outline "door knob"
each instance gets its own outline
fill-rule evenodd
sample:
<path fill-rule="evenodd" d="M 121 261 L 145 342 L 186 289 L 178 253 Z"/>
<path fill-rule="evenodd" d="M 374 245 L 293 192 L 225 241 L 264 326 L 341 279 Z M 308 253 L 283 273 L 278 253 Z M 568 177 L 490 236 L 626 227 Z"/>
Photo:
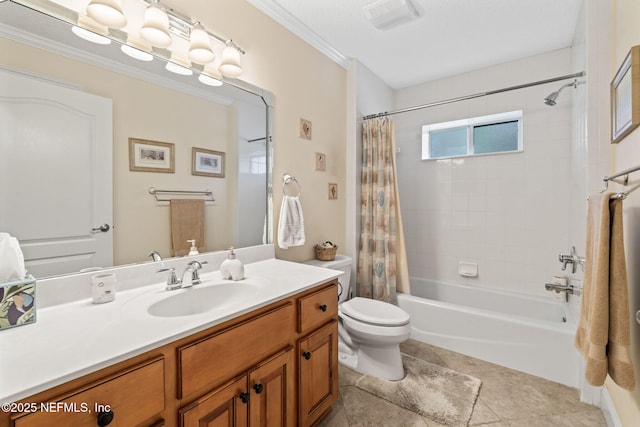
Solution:
<path fill-rule="evenodd" d="M 98 227 L 92 228 L 91 232 L 107 232 L 111 229 L 110 225 L 105 223 L 105 224 L 102 225 Z"/>

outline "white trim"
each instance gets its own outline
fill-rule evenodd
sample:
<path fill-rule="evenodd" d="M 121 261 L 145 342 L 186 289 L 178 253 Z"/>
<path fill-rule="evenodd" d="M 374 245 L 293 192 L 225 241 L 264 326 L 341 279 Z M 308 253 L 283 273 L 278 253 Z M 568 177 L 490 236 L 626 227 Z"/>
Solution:
<path fill-rule="evenodd" d="M 603 386 L 601 389 L 601 396 L 600 407 L 608 427 L 623 427 L 622 423 L 619 417 L 612 399 L 609 393 L 607 388 Z"/>
<path fill-rule="evenodd" d="M 348 69 L 353 59 L 346 56 L 341 53 L 319 36 L 307 26 L 285 9 L 274 0 L 246 0 L 251 4 L 262 12 L 270 17 L 287 29 L 344 68 Z"/>

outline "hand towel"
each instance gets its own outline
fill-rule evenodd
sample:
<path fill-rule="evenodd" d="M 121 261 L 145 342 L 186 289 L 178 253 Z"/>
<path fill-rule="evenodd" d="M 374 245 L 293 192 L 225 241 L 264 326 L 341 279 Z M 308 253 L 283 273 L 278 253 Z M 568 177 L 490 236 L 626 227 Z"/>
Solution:
<path fill-rule="evenodd" d="M 196 245 L 198 248 L 199 252 L 206 252 L 204 228 L 204 200 L 194 199 L 171 199 L 170 204 L 171 244 L 171 256 L 183 256 L 188 254 L 190 245 L 186 240 L 196 240 Z"/>
<path fill-rule="evenodd" d="M 281 248 L 286 249 L 293 246 L 299 246 L 305 243 L 304 221 L 302 207 L 298 196 L 288 196 L 284 195 L 280 212 L 278 230 L 278 244 Z"/>
<path fill-rule="evenodd" d="M 24 262 L 24 257 L 19 244 L 18 240 L 14 237 L 7 233 L 0 233 L 0 283 L 13 282 L 25 279 L 26 273 Z"/>
<path fill-rule="evenodd" d="M 576 347 L 586 359 L 586 379 L 591 385 L 602 386 L 608 373 L 621 388 L 633 390 L 635 386 L 635 378 L 630 352 L 630 319 L 622 219 L 622 199 L 611 199 L 612 192 L 590 196 L 587 220 L 587 246 L 584 285 L 579 323 L 575 339 Z"/>

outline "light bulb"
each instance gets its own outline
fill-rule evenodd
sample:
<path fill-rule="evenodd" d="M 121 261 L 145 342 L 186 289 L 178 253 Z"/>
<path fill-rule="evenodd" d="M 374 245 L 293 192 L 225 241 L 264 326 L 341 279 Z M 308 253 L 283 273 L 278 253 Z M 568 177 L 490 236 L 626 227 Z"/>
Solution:
<path fill-rule="evenodd" d="M 127 22 L 126 18 L 122 10 L 121 0 L 91 0 L 87 7 L 87 15 L 99 23 L 108 27 L 115 28 L 122 28 L 126 26 Z"/>
<path fill-rule="evenodd" d="M 221 64 L 219 67 L 219 71 L 226 77 L 235 78 L 242 74 L 242 69 L 240 63 L 240 53 L 237 48 L 230 43 L 227 44 L 222 53 L 222 57 Z"/>
<path fill-rule="evenodd" d="M 165 11 L 158 7 L 152 2 L 145 12 L 144 22 L 140 32 L 141 37 L 146 40 L 154 46 L 165 48 L 169 46 L 172 40 L 169 30 L 169 18 Z"/>
<path fill-rule="evenodd" d="M 212 50 L 209 36 L 202 26 L 198 23 L 196 23 L 191 31 L 190 37 L 189 58 L 193 62 L 201 64 L 206 64 L 214 60 L 215 56 Z"/>

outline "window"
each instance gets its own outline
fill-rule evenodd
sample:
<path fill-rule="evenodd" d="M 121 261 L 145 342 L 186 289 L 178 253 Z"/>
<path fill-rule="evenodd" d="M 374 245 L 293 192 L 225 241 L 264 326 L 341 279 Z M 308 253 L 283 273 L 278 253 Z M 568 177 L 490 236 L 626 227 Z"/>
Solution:
<path fill-rule="evenodd" d="M 518 152 L 523 150 L 522 137 L 522 110 L 511 112 L 427 125 L 422 127 L 422 159 L 433 159 L 512 152 Z"/>

